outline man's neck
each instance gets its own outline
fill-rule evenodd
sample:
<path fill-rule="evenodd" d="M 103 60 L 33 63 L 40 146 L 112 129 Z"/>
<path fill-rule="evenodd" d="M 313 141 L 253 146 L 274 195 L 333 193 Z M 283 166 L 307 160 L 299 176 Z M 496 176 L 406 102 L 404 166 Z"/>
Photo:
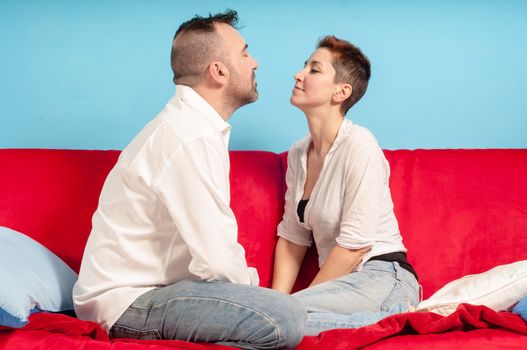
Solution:
<path fill-rule="evenodd" d="M 234 112 L 234 108 L 230 107 L 225 103 L 225 99 L 221 93 L 217 90 L 213 90 L 209 89 L 199 86 L 194 86 L 196 87 L 192 87 L 194 91 L 200 95 L 226 122 Z"/>

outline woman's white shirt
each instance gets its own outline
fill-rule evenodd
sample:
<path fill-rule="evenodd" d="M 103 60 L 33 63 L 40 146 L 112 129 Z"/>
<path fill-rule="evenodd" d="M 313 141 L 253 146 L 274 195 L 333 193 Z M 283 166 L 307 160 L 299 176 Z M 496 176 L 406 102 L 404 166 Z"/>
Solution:
<path fill-rule="evenodd" d="M 307 169 L 307 153 L 312 140 L 310 135 L 296 142 L 291 148 L 288 155 L 288 166 L 286 177 L 287 186 L 285 212 L 282 220 L 278 227 L 278 236 L 301 246 L 310 246 L 314 240 L 317 247 L 319 258 L 319 266 L 322 266 L 335 245 L 350 249 L 372 247 L 356 270 L 361 270 L 363 264 L 374 256 L 397 251 L 406 252 L 393 209 L 393 204 L 389 187 L 390 167 L 374 136 L 366 128 L 353 124 L 349 119 L 344 119 L 334 143 L 325 158 L 323 166 L 304 213 L 304 223 L 300 223 L 296 209 L 304 191 Z"/>

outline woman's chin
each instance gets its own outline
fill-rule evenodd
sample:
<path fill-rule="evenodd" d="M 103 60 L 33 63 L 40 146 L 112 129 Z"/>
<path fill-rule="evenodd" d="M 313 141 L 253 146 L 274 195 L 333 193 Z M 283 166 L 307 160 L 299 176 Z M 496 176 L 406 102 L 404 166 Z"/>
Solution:
<path fill-rule="evenodd" d="M 294 106 L 298 108 L 300 108 L 300 105 L 296 97 L 294 96 L 296 95 L 292 95 L 290 98 L 290 103 Z"/>
<path fill-rule="evenodd" d="M 290 100 L 291 105 L 292 105 L 297 108 L 304 113 L 306 113 L 305 109 L 303 104 L 299 103 L 292 98 Z"/>

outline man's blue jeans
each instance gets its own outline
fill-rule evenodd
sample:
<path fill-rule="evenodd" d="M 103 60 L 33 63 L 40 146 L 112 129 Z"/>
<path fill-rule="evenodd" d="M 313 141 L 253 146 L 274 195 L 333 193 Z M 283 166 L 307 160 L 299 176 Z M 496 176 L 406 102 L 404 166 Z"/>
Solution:
<path fill-rule="evenodd" d="M 306 308 L 308 313 L 305 335 L 315 335 L 326 330 L 340 328 L 356 328 L 367 325 L 373 324 L 390 315 L 408 311 L 410 307 L 418 305 L 420 287 L 414 275 L 400 266 L 397 262 L 373 261 L 367 261 L 361 271 L 351 273 L 340 278 L 314 286 L 293 294 Z"/>
<path fill-rule="evenodd" d="M 156 339 L 169 339 L 199 342 L 211 342 L 246 349 L 292 349 L 302 340 L 306 315 L 306 311 L 298 301 L 289 295 L 265 288 L 229 283 L 185 280 L 174 284 L 152 290 L 140 296 L 133 303 L 110 329 L 110 337 L 115 338 Z"/>

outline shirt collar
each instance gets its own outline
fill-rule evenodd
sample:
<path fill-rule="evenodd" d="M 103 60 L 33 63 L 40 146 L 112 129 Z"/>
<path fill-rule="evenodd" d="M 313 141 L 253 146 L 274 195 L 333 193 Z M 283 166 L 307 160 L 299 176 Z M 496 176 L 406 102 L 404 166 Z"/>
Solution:
<path fill-rule="evenodd" d="M 341 143 L 345 140 L 349 130 L 353 124 L 351 120 L 344 118 L 344 119 L 340 126 L 336 137 L 328 153 L 329 154 L 333 153 L 339 147 Z M 304 139 L 302 144 L 303 154 L 306 158 L 312 139 L 311 135 L 308 133 Z"/>
<path fill-rule="evenodd" d="M 178 84 L 176 87 L 175 98 L 180 99 L 188 103 L 193 109 L 202 114 L 213 127 L 216 130 L 221 133 L 228 144 L 231 125 L 225 121 L 213 107 L 201 96 L 193 89 L 189 86 Z"/>
<path fill-rule="evenodd" d="M 344 118 L 344 119 L 340 127 L 336 137 L 331 148 L 330 149 L 328 153 L 333 153 L 347 137 L 349 129 L 351 128 L 353 124 L 351 120 Z"/>

